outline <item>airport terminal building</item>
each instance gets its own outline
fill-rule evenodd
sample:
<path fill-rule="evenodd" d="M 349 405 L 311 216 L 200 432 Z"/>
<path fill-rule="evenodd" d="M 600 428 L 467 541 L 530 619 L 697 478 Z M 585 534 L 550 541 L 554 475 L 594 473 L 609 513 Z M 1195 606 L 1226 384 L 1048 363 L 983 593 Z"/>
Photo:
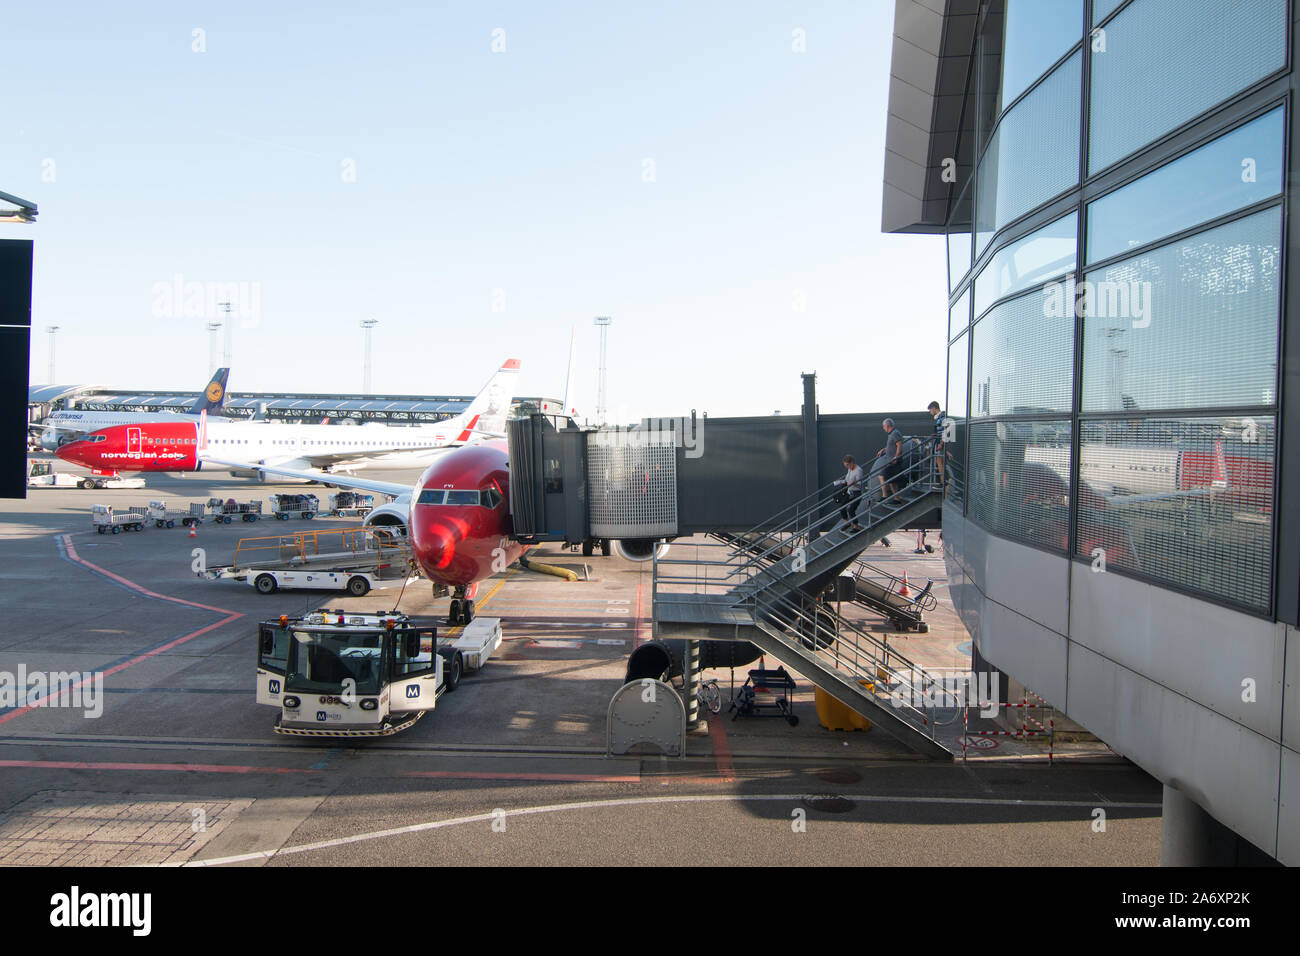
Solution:
<path fill-rule="evenodd" d="M 896 0 L 883 210 L 883 230 L 947 235 L 947 413 L 956 423 L 942 518 L 952 594 L 979 659 L 1030 688 L 1164 783 L 1166 862 L 1300 862 L 1300 415 L 1300 328 L 1287 304 L 1300 285 L 1293 249 L 1297 138 L 1293 99 L 1298 12 L 1288 0 Z"/>

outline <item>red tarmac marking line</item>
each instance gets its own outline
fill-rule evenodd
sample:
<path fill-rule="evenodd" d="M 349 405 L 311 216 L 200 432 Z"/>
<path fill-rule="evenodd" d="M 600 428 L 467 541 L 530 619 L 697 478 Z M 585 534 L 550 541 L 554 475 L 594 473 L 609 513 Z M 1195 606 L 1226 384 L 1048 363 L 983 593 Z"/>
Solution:
<path fill-rule="evenodd" d="M 99 673 L 104 678 L 133 666 L 143 661 L 227 624 L 243 616 L 239 613 L 231 613 L 228 617 L 182 636 Z M 42 699 L 36 704 L 29 704 L 0 716 L 0 725 L 5 723 L 35 709 L 54 707 L 47 701 L 56 700 L 93 680 L 93 676 L 60 691 L 57 695 L 51 695 Z"/>
<path fill-rule="evenodd" d="M 171 602 L 226 614 L 227 617 L 191 632 L 136 656 L 100 673 L 101 678 L 105 678 L 243 617 L 242 613 L 159 594 L 148 590 L 124 577 L 117 575 L 79 557 L 68 536 L 64 534 L 63 541 L 65 551 L 71 560 L 104 575 L 128 588 L 144 595 Z M 52 707 L 49 701 L 56 700 L 90 682 L 93 677 L 62 689 L 59 694 L 43 698 L 36 704 L 30 704 L 0 716 L 0 725 L 40 707 Z"/>
<path fill-rule="evenodd" d="M 650 638 L 645 635 L 647 623 L 643 613 L 646 580 L 644 574 L 639 576 L 636 595 L 635 616 L 635 633 L 634 646 L 639 646 L 647 642 Z"/>
<path fill-rule="evenodd" d="M 729 782 L 734 780 L 734 767 L 725 729 L 725 724 L 719 715 L 709 714 L 708 723 L 710 738 L 713 746 L 715 762 L 718 774 L 722 781 Z"/>
<path fill-rule="evenodd" d="M 147 589 L 119 575 L 79 557 L 69 535 L 63 535 L 63 544 L 70 559 L 127 587 L 144 595 L 170 602 L 231 615 L 242 618 L 242 613 L 230 611 L 230 610 L 161 594 Z"/>

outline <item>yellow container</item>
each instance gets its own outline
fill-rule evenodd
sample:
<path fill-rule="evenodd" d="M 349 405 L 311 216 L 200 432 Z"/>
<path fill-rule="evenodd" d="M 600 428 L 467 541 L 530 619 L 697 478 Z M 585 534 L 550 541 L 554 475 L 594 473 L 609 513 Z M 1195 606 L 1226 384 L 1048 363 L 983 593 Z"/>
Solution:
<path fill-rule="evenodd" d="M 871 726 L 871 721 L 859 714 L 832 695 L 819 688 L 815 688 L 815 704 L 820 723 L 826 729 L 836 731 L 869 730 Z M 861 679 L 858 683 L 868 690 L 874 690 L 874 685 L 867 681 Z"/>

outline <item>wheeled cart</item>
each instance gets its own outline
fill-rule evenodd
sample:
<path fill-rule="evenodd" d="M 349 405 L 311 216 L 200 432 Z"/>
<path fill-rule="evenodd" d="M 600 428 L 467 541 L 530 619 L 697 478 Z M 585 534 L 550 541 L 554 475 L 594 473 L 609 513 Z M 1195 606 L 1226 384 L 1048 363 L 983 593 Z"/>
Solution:
<path fill-rule="evenodd" d="M 272 513 L 277 520 L 286 520 L 293 518 L 309 520 L 320 512 L 318 496 L 307 494 L 277 494 L 270 497 Z"/>
<path fill-rule="evenodd" d="M 148 507 L 148 515 L 157 528 L 173 528 L 178 521 L 186 527 L 202 523 L 206 511 L 201 503 L 192 503 L 186 509 L 174 508 L 168 508 L 165 500 L 150 500 Z"/>
<path fill-rule="evenodd" d="M 731 704 L 733 720 L 739 717 L 784 717 L 791 727 L 798 725 L 798 716 L 793 713 L 792 696 L 796 684 L 784 667 L 774 669 L 754 669 L 749 671 L 747 680 L 737 692 Z"/>
<path fill-rule="evenodd" d="M 236 516 L 245 522 L 257 521 L 261 517 L 263 501 L 259 500 L 240 502 L 230 499 L 224 501 L 218 498 L 209 499 L 208 508 L 217 523 L 231 524 Z"/>
<path fill-rule="evenodd" d="M 135 507 L 130 508 L 127 512 L 116 511 L 112 506 L 102 505 L 93 505 L 91 511 L 92 523 L 99 534 L 117 534 L 124 530 L 131 531 L 142 531 L 148 516 L 146 509 Z"/>

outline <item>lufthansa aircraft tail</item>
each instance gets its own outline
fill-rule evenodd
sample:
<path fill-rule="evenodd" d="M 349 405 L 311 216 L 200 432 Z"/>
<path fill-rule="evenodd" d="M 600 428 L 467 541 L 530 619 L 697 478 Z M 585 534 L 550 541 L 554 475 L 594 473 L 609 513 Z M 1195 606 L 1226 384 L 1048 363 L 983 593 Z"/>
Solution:
<path fill-rule="evenodd" d="M 224 404 L 229 368 L 221 368 L 216 371 L 200 397 L 196 399 L 190 409 L 190 414 L 200 414 L 205 412 L 211 415 L 224 416 Z"/>

